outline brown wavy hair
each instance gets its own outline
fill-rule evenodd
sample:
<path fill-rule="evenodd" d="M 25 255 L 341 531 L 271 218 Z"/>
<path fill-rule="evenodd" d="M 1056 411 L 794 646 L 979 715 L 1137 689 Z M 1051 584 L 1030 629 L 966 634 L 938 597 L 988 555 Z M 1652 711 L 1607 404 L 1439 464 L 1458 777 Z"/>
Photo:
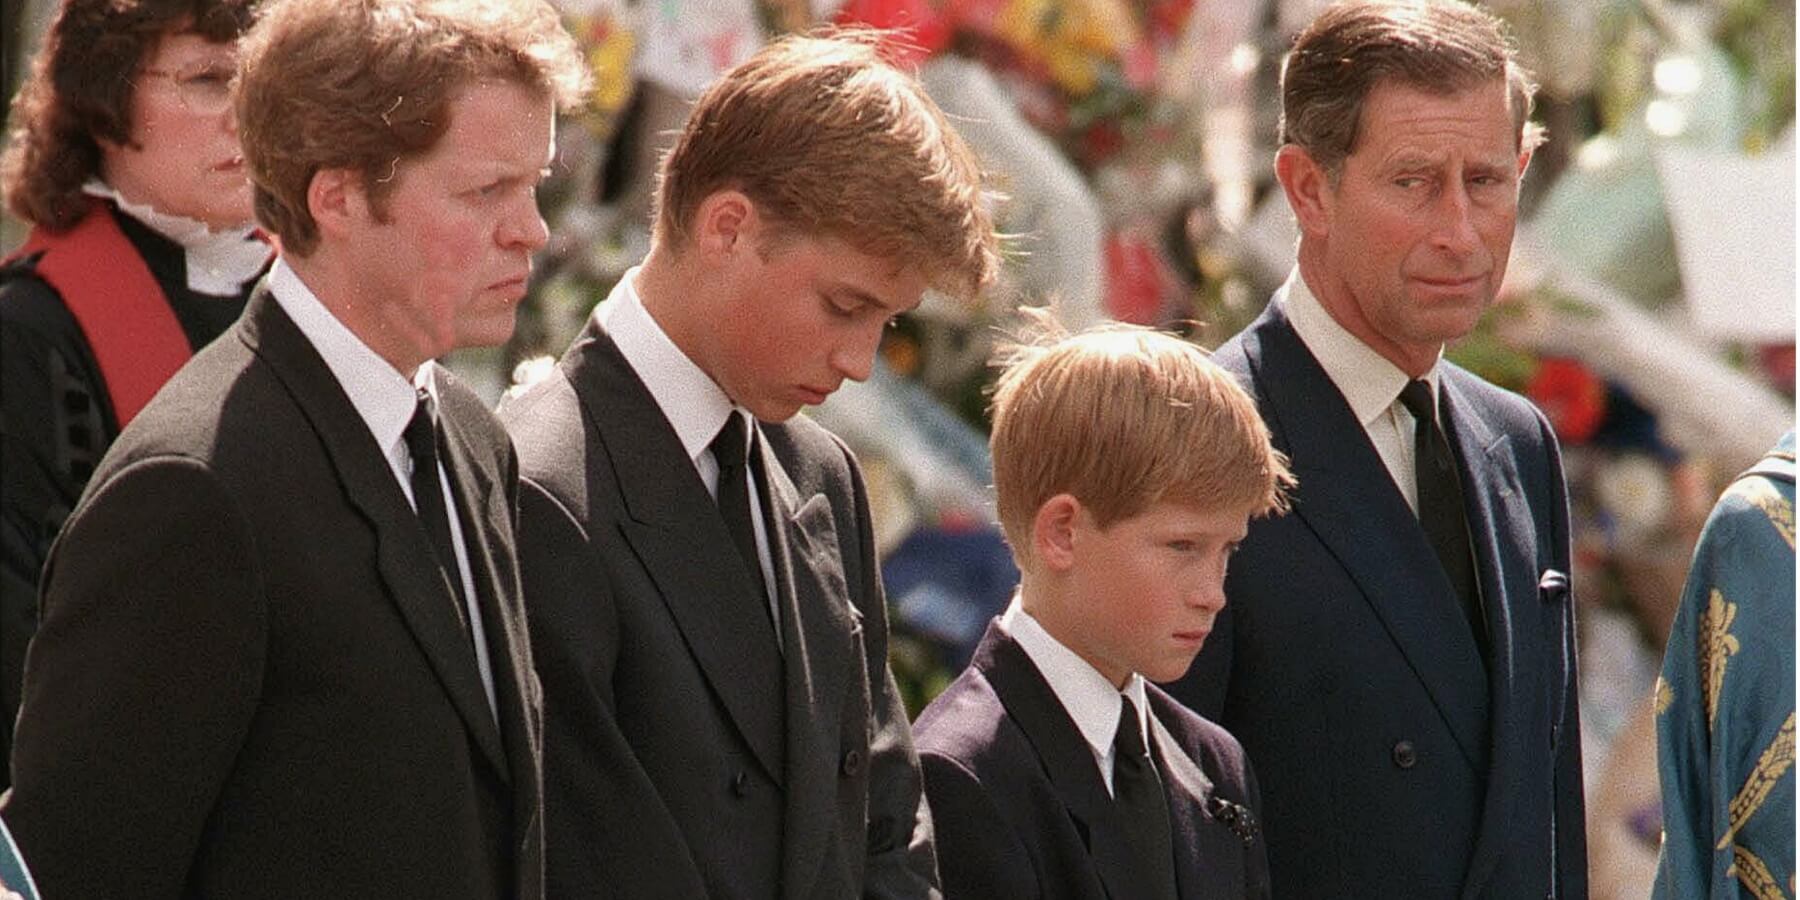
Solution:
<path fill-rule="evenodd" d="M 101 170 L 100 140 L 124 146 L 134 143 L 130 128 L 135 73 L 165 35 L 192 33 L 219 44 L 234 40 L 251 26 L 257 0 L 64 0 L 22 87 L 12 102 L 5 152 L 0 158 L 0 184 L 9 211 L 25 221 L 57 231 L 73 226 L 88 206 L 80 188 Z"/>
<path fill-rule="evenodd" d="M 1363 103 L 1376 84 L 1389 80 L 1427 91 L 1450 94 L 1496 80 L 1505 80 L 1520 151 L 1536 148 L 1543 140 L 1543 129 L 1530 121 L 1537 87 L 1517 59 L 1516 48 L 1504 22 L 1484 9 L 1454 0 L 1408 0 L 1404 2 L 1339 2 L 1327 8 L 1299 35 L 1282 68 L 1280 142 L 1300 146 L 1335 179 L 1342 162 L 1355 148 Z"/>
<path fill-rule="evenodd" d="M 316 172 L 332 168 L 359 172 L 375 214 L 381 217 L 399 166 L 429 151 L 448 129 L 450 107 L 468 85 L 489 78 L 509 81 L 543 93 L 565 112 L 580 102 L 588 86 L 588 71 L 553 7 L 543 0 L 357 0 L 324 3 L 314 0 L 275 0 L 264 7 L 259 23 L 242 45 L 236 106 L 240 141 L 253 184 L 256 220 L 281 238 L 283 252 L 307 257 L 318 245 L 318 226 L 308 207 L 307 193 Z"/>

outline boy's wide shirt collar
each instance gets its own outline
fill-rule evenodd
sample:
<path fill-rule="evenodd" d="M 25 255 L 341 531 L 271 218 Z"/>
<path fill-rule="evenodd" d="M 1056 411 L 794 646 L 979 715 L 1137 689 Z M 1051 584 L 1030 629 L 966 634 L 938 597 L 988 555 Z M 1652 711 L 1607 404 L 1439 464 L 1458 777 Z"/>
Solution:
<path fill-rule="evenodd" d="M 1017 594 L 999 621 L 1000 628 L 1018 644 L 1041 674 L 1075 724 L 1094 755 L 1101 774 L 1110 793 L 1113 785 L 1113 745 L 1123 697 L 1130 697 L 1138 711 L 1140 728 L 1148 745 L 1147 700 L 1144 679 L 1135 672 L 1130 675 L 1123 690 L 1117 689 L 1094 667 L 1052 635 L 1029 613 L 1024 610 Z"/>

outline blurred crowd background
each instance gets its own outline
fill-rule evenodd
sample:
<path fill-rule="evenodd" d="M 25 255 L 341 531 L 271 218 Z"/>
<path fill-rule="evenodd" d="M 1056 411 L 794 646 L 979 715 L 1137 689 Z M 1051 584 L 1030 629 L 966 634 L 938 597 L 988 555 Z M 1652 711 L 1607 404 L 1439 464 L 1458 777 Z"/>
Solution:
<path fill-rule="evenodd" d="M 1054 303 L 1072 327 L 1109 318 L 1171 327 L 1210 348 L 1254 318 L 1293 264 L 1294 226 L 1272 172 L 1280 54 L 1323 0 L 558 0 L 597 77 L 588 111 L 561 128 L 559 163 L 541 201 L 553 231 L 510 344 L 448 360 L 494 402 L 545 372 L 612 284 L 647 251 L 655 163 L 701 89 L 772 36 L 829 22 L 907 28 L 905 54 L 993 172 L 1004 230 L 1014 236 L 1004 283 L 976 307 L 934 297 L 890 332 L 875 376 L 808 412 L 856 446 L 870 476 L 895 634 L 893 665 L 915 713 L 964 663 L 988 618 L 1004 608 L 1016 576 L 991 515 L 985 430 L 986 359 L 1019 305 Z M 1526 177 L 1520 231 L 1505 295 L 1474 334 L 1448 350 L 1452 360 L 1533 399 L 1551 418 L 1563 443 L 1573 508 L 1593 897 L 1647 896 L 1660 833 L 1651 691 L 1696 536 L 1719 490 L 1795 423 L 1795 10 L 1792 0 L 1495 0 L 1542 87 L 1537 118 L 1550 133 Z M 6 0 L 3 42 L 6 97 L 16 90 L 53 0 Z M 0 249 L 18 245 L 24 226 L 0 223 Z"/>

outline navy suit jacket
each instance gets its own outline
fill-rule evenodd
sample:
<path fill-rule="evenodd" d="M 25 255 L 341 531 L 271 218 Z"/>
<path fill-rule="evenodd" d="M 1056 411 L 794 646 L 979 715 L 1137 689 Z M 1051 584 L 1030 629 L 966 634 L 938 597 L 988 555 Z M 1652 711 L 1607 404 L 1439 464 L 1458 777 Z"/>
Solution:
<path fill-rule="evenodd" d="M 700 477 L 657 403 L 606 331 L 591 322 L 552 375 L 502 410 L 522 459 L 520 563 L 530 630 L 545 698 L 546 872 L 548 896 L 686 900 L 838 900 L 846 897 L 935 898 L 931 827 L 905 712 L 887 665 L 887 627 L 866 494 L 855 460 L 839 440 L 801 416 L 783 424 L 760 423 L 782 641 L 779 649 L 760 595 Z"/>
<path fill-rule="evenodd" d="M 1255 323 L 1220 347 L 1213 357 L 1254 395 L 1277 448 L 1289 456 L 1299 484 L 1291 514 L 1253 522 L 1225 581 L 1229 603 L 1189 675 L 1171 691 L 1239 737 L 1262 777 L 1272 882 L 1277 898 L 1565 898 L 1586 896 L 1585 851 L 1571 601 L 1566 578 L 1571 553 L 1560 453 L 1548 423 L 1530 403 L 1446 362 L 1441 368 L 1442 415 L 1458 462 L 1492 649 L 1485 667 L 1448 579 L 1417 520 L 1343 397 L 1301 341 L 1278 304 L 1272 304 Z"/>
<path fill-rule="evenodd" d="M 947 900 L 1107 900 L 1132 900 L 1146 895 L 1138 865 L 1089 745 L 1022 647 L 991 623 L 968 669 L 921 714 L 914 728 L 939 838 L 938 852 Z M 1167 793 L 1174 838 L 1177 892 L 1182 900 L 1268 897 L 1268 871 L 1260 832 L 1257 784 L 1238 744 L 1225 730 L 1183 707 L 1158 688 L 1148 686 L 1153 755 Z"/>

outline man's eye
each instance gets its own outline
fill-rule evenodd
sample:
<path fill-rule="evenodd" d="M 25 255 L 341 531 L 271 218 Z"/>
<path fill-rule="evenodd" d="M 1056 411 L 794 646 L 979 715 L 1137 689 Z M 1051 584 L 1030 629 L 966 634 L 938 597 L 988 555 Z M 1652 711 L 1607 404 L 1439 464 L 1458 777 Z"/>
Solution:
<path fill-rule="evenodd" d="M 219 69 L 204 69 L 184 76 L 180 80 L 185 84 L 208 88 L 223 87 L 229 84 L 232 76 L 231 71 Z"/>

